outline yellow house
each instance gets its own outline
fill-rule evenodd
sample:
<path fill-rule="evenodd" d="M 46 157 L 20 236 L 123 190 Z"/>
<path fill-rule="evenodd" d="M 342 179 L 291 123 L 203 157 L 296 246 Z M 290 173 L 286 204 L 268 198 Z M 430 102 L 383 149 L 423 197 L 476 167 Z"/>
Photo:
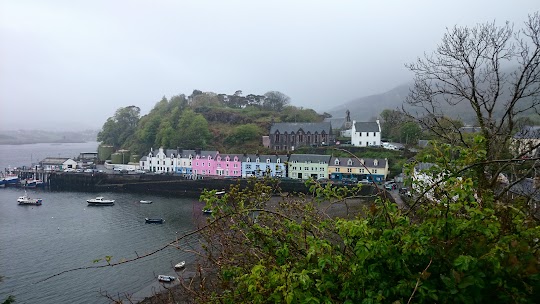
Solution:
<path fill-rule="evenodd" d="M 337 157 L 331 157 L 328 167 L 330 179 L 335 180 L 341 180 L 345 178 L 351 179 L 359 181 L 365 180 L 370 181 L 381 182 L 385 181 L 389 171 L 388 161 L 386 158 L 382 159 L 378 159 L 360 158 L 359 160 L 355 158 Z"/>

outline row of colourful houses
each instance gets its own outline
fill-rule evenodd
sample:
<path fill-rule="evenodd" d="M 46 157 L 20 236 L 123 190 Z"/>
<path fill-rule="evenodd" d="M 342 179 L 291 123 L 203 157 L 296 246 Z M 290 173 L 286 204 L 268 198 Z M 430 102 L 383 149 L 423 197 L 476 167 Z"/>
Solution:
<path fill-rule="evenodd" d="M 366 180 L 380 182 L 384 181 L 388 174 L 389 167 L 387 159 L 361 159 L 323 155 L 302 154 L 280 155 L 234 154 L 222 154 L 217 151 L 180 150 L 158 148 L 155 152 L 153 148 L 148 155 L 141 158 L 139 165 L 141 169 L 150 172 L 176 174 L 194 176 L 231 177 L 270 177 L 299 179 L 303 180 L 311 178 L 317 179 L 326 178 L 337 180 L 345 178 L 354 178 L 358 180 Z"/>

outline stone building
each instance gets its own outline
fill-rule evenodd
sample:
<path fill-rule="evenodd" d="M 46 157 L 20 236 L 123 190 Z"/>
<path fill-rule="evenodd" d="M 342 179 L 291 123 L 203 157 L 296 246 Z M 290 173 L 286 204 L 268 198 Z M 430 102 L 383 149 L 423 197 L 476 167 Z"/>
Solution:
<path fill-rule="evenodd" d="M 288 151 L 292 151 L 296 148 L 304 146 L 317 146 L 333 144 L 335 140 L 330 122 L 323 122 L 319 123 L 274 123 L 271 127 L 269 136 L 270 140 L 270 148 L 277 151 L 281 150 Z"/>

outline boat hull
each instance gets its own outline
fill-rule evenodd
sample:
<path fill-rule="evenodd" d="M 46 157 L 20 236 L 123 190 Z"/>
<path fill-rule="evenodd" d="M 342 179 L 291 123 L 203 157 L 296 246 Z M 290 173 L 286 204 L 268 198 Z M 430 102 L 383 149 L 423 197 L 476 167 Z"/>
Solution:
<path fill-rule="evenodd" d="M 151 223 L 162 224 L 164 221 L 164 219 L 160 218 L 145 218 L 145 223 Z"/>
<path fill-rule="evenodd" d="M 87 201 L 89 207 L 90 206 L 110 206 L 114 205 L 114 202 L 93 202 Z"/>

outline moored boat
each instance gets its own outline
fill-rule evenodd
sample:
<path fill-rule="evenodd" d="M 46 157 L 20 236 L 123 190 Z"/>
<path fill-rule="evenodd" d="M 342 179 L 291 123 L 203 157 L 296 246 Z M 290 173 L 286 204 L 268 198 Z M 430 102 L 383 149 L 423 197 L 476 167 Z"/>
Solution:
<path fill-rule="evenodd" d="M 42 205 L 42 199 L 38 198 L 39 199 L 34 199 L 28 196 L 28 195 L 25 190 L 25 194 L 17 199 L 18 204 L 21 205 Z"/>
<path fill-rule="evenodd" d="M 164 221 L 164 219 L 162 218 L 145 218 L 145 223 L 157 223 L 162 224 Z"/>
<path fill-rule="evenodd" d="M 173 282 L 176 278 L 174 276 L 164 275 L 158 275 L 158 280 L 161 282 Z"/>
<path fill-rule="evenodd" d="M 27 179 L 20 182 L 23 187 L 30 188 L 42 187 L 44 186 L 44 182 L 42 180 L 36 179 Z"/>
<path fill-rule="evenodd" d="M 175 269 L 181 269 L 185 267 L 185 261 L 182 261 L 180 262 L 175 265 L 174 266 Z"/>
<path fill-rule="evenodd" d="M 96 197 L 95 199 L 91 199 L 87 200 L 88 205 L 91 206 L 109 206 L 114 205 L 114 200 L 103 199 L 105 198 L 103 197 Z"/>
<path fill-rule="evenodd" d="M 15 186 L 19 184 L 19 178 L 17 175 L 9 174 L 8 175 L 0 177 L 0 186 L 4 185 L 5 186 Z"/>
<path fill-rule="evenodd" d="M 203 213 L 207 214 L 211 214 L 213 211 L 211 209 L 207 208 L 203 208 L 202 211 Z"/>
<path fill-rule="evenodd" d="M 150 204 L 153 202 L 150 200 L 140 200 L 140 203 L 143 204 Z"/>

